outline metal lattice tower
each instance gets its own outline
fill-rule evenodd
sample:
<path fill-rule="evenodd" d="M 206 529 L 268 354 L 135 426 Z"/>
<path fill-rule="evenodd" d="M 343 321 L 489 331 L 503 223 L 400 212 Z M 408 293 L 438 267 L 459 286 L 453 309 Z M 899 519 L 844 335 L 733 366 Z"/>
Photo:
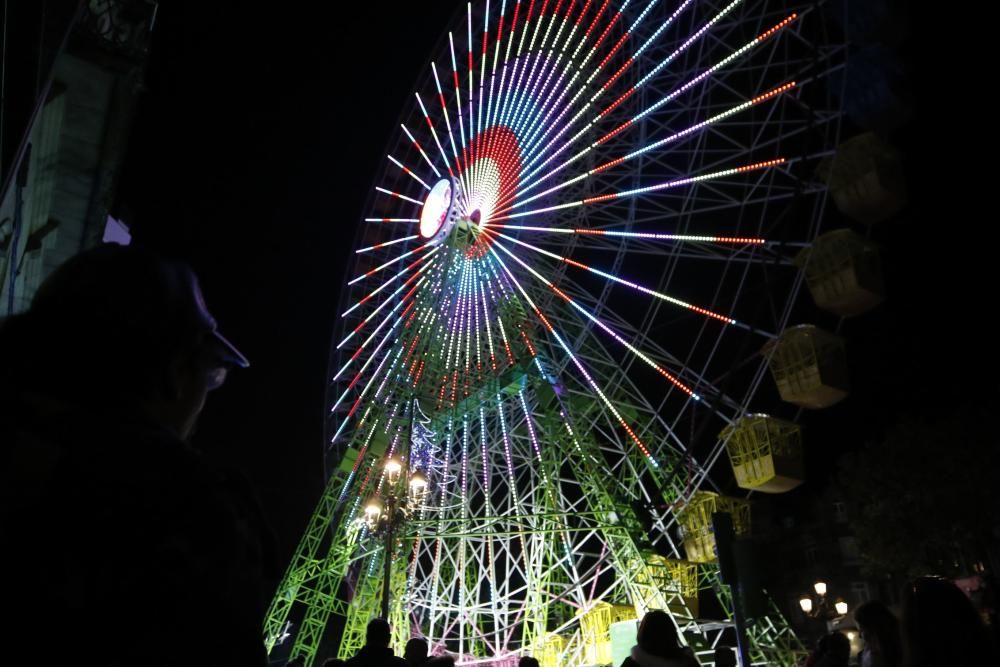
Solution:
<path fill-rule="evenodd" d="M 693 563 L 678 535 L 678 520 L 696 492 L 717 490 L 708 474 L 722 471 L 720 431 L 750 411 L 766 369 L 760 350 L 785 329 L 802 281 L 793 257 L 820 234 L 826 191 L 815 175 L 815 165 L 835 147 L 840 124 L 832 75 L 844 66 L 845 50 L 821 5 L 752 0 L 725 2 L 494 1 L 467 7 L 446 36 L 391 140 L 358 239 L 331 362 L 329 483 L 266 618 L 267 649 L 285 640 L 311 664 L 333 614 L 344 618 L 339 655 L 350 656 L 363 644 L 365 624 L 379 611 L 384 558 L 392 558 L 390 612 L 397 651 L 409 636 L 420 636 L 465 664 L 506 665 L 528 652 L 548 666 L 585 664 L 606 653 L 608 609 L 666 609 L 704 665 L 731 624 L 732 601 L 714 562 Z M 427 475 L 431 492 L 394 539 L 389 555 L 360 520 L 362 504 L 382 483 L 380 460 L 391 453 Z M 794 665 L 802 647 L 776 608 L 749 624 L 753 664 Z M 721 618 L 700 618 L 697 592 L 716 597 Z"/>

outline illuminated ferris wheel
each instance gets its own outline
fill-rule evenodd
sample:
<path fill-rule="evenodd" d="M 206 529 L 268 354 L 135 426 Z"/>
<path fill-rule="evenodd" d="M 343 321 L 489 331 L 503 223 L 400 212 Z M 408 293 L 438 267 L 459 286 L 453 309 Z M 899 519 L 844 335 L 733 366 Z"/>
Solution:
<path fill-rule="evenodd" d="M 311 661 L 335 614 L 345 619 L 339 654 L 349 657 L 364 641 L 364 625 L 387 604 L 397 646 L 413 635 L 469 664 L 511 665 L 522 654 L 535 654 L 547 666 L 609 663 L 609 625 L 656 607 L 669 610 L 683 638 L 706 664 L 733 611 L 693 520 L 698 503 L 726 504 L 713 483 L 729 427 L 758 408 L 753 401 L 767 369 L 760 351 L 785 330 L 802 280 L 792 258 L 821 232 L 825 195 L 815 167 L 837 142 L 839 122 L 832 75 L 843 65 L 844 46 L 833 39 L 823 3 L 744 1 L 491 0 L 466 6 L 432 58 L 386 148 L 346 282 L 330 369 L 328 488 L 267 617 L 269 649 L 284 636 Z M 758 663 L 791 664 L 800 645 L 774 610 L 751 625 L 752 654 Z M 716 593 L 716 622 L 706 622 L 698 591 Z M 420 480 L 408 494 L 405 479 Z"/>

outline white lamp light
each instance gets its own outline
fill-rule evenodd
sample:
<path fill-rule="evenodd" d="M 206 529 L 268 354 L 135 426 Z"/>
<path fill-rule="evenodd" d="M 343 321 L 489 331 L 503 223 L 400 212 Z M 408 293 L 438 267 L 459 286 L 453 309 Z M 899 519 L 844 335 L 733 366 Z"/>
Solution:
<path fill-rule="evenodd" d="M 402 469 L 402 465 L 399 459 L 393 457 L 386 461 L 384 468 L 389 484 L 393 485 L 398 481 Z"/>
<path fill-rule="evenodd" d="M 803 596 L 799 601 L 799 604 L 803 612 L 807 614 L 811 613 L 813 606 L 813 602 L 811 598 L 807 596 Z"/>
<path fill-rule="evenodd" d="M 371 530 L 377 525 L 382 511 L 381 503 L 377 500 L 373 499 L 366 505 L 364 512 L 365 511 L 366 522 Z"/>
<path fill-rule="evenodd" d="M 410 497 L 415 502 L 419 501 L 427 487 L 427 479 L 419 470 L 414 472 L 409 481 Z"/>
<path fill-rule="evenodd" d="M 822 581 L 817 581 L 814 585 L 814 589 L 817 595 L 821 596 L 825 596 L 827 593 L 827 584 Z"/>

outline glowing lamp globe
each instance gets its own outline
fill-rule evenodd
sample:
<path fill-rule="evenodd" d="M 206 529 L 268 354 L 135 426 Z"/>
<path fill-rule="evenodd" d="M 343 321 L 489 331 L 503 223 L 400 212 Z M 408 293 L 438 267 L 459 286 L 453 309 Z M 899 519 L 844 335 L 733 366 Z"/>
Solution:
<path fill-rule="evenodd" d="M 399 478 L 402 468 L 401 462 L 395 458 L 390 458 L 385 465 L 385 473 L 390 484 L 394 484 Z"/>
<path fill-rule="evenodd" d="M 374 499 L 369 502 L 365 508 L 365 519 L 370 528 L 372 528 L 377 524 L 382 512 L 382 508 L 381 503 Z"/>
<path fill-rule="evenodd" d="M 419 470 L 414 472 L 410 479 L 409 484 L 411 498 L 415 501 L 419 500 L 422 496 L 427 486 L 427 479 Z"/>

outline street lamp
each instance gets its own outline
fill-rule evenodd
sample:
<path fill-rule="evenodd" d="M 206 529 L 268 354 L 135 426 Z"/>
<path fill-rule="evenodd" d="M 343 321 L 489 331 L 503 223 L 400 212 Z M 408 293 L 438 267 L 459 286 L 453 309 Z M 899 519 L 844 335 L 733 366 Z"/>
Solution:
<path fill-rule="evenodd" d="M 849 607 L 847 602 L 839 598 L 831 605 L 827 597 L 828 589 L 827 583 L 821 580 L 812 584 L 815 595 L 808 593 L 802 595 L 799 600 L 800 607 L 804 614 L 811 617 L 823 617 L 831 620 L 848 615 Z"/>
<path fill-rule="evenodd" d="M 393 456 L 385 461 L 383 468 L 385 476 L 380 496 L 370 498 L 364 509 L 364 521 L 371 535 L 384 538 L 384 561 L 383 592 L 381 608 L 382 617 L 388 619 L 393 543 L 396 532 L 412 515 L 415 509 L 420 506 L 428 486 L 427 477 L 419 470 L 407 471 L 405 483 L 401 483 L 405 467 L 398 457 Z"/>

